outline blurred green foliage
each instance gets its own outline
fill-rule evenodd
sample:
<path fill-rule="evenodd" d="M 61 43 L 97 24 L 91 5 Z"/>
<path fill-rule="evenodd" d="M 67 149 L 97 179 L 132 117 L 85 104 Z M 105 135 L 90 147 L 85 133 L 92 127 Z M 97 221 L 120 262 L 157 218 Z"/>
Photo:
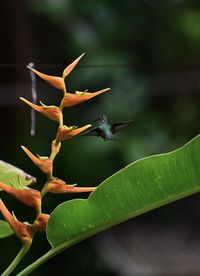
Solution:
<path fill-rule="evenodd" d="M 87 1 L 69 0 L 31 0 L 27 1 L 19 0 L 17 6 L 4 0 L 1 4 L 1 14 L 2 38 L 0 46 L 1 55 L 0 74 L 1 104 L 0 114 L 1 126 L 1 159 L 13 164 L 38 178 L 38 182 L 34 187 L 41 188 L 44 178 L 19 148 L 23 144 L 39 155 L 47 155 L 50 150 L 50 144 L 55 135 L 57 125 L 37 113 L 36 135 L 32 138 L 29 133 L 30 125 L 30 109 L 19 102 L 18 96 L 25 96 L 31 99 L 30 90 L 24 90 L 26 95 L 18 94 L 24 92 L 17 86 L 30 83 L 29 71 L 24 67 L 31 61 L 35 62 L 37 69 L 48 74 L 59 75 L 63 68 L 82 53 L 86 52 L 85 57 L 67 79 L 67 85 L 69 92 L 88 89 L 92 91 L 111 86 L 111 91 L 88 102 L 65 110 L 65 124 L 70 125 L 80 125 L 91 122 L 104 112 L 112 123 L 133 119 L 137 120 L 135 124 L 117 135 L 117 142 L 107 143 L 95 137 L 81 137 L 63 143 L 61 154 L 55 160 L 55 175 L 64 179 L 69 183 L 77 183 L 81 185 L 97 185 L 107 177 L 134 160 L 152 154 L 164 152 L 177 148 L 199 133 L 199 115 L 200 85 L 199 81 L 200 13 L 200 2 L 196 0 L 171 0 L 167 1 L 151 0 L 121 1 L 105 0 Z M 80 257 L 79 266 L 83 268 L 81 275 L 111 275 L 97 257 L 89 269 L 86 264 L 93 254 L 85 249 L 84 244 L 90 246 L 88 241 L 55 259 L 56 264 L 67 259 L 70 264 L 66 271 L 71 275 L 79 275 L 76 254 Z M 53 89 L 41 80 L 37 79 L 38 98 L 46 104 L 60 103 L 60 92 Z M 21 220 L 31 220 L 31 210 L 2 194 L 4 200 Z M 60 202 L 71 197 L 46 195 L 44 209 L 49 212 Z M 57 270 L 50 264 L 44 266 L 43 271 L 33 275 L 43 275 L 49 268 Z M 34 251 L 44 251 L 48 247 L 44 239 L 40 250 L 36 244 Z M 5 252 L 5 263 L 2 267 L 7 265 L 12 257 L 9 252 Z M 27 263 L 35 257 L 27 256 Z M 6 63 L 14 66 L 2 65 Z"/>

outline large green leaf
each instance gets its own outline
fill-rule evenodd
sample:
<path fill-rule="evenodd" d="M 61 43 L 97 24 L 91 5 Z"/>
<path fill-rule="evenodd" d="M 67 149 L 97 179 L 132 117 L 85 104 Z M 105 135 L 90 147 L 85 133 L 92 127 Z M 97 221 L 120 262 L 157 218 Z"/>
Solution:
<path fill-rule="evenodd" d="M 172 152 L 149 157 L 136 161 L 105 180 L 86 200 L 81 199 L 77 199 L 65 202 L 60 205 L 54 210 L 50 216 L 47 231 L 47 237 L 52 247 L 51 250 L 26 269 L 20 275 L 26 275 L 38 266 L 54 255 L 80 241 L 112 226 L 150 210 L 174 201 L 200 191 L 200 136 L 198 136 L 181 148 Z"/>
<path fill-rule="evenodd" d="M 12 186 L 16 188 L 21 188 L 21 186 L 26 186 L 36 182 L 36 178 L 28 174 L 22 170 L 8 163 L 1 160 L 0 161 L 0 181 L 8 185 Z M 1 192 L 1 188 L 0 190 Z"/>
<path fill-rule="evenodd" d="M 7 222 L 2 220 L 0 220 L 0 238 L 4 238 L 9 236 L 15 233 L 13 231 Z"/>

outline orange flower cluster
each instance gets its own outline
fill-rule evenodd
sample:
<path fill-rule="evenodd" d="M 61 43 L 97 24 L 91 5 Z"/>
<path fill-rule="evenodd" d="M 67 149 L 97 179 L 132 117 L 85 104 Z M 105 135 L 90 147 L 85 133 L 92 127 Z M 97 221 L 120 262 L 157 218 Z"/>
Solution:
<path fill-rule="evenodd" d="M 45 106 L 43 103 L 41 106 L 34 104 L 23 98 L 19 98 L 22 100 L 34 109 L 42 114 L 47 117 L 55 121 L 59 121 L 62 113 L 61 110 L 65 107 L 70 107 L 79 104 L 92 98 L 109 90 L 111 89 L 109 88 L 108 88 L 94 92 L 93 93 L 76 91 L 75 93 L 68 93 L 66 89 L 65 80 L 65 79 L 74 68 L 80 60 L 84 54 L 80 55 L 76 60 L 66 67 L 63 71 L 62 77 L 53 76 L 44 74 L 28 66 L 27 67 L 33 72 L 46 81 L 51 85 L 60 90 L 63 90 L 64 95 L 59 108 L 53 105 L 49 106 Z"/>
<path fill-rule="evenodd" d="M 24 146 L 21 147 L 35 165 L 44 173 L 47 175 L 47 181 L 41 192 L 24 186 L 17 188 L 10 186 L 0 182 L 0 189 L 4 190 L 7 193 L 28 206 L 35 208 L 37 216 L 33 224 L 30 224 L 18 221 L 15 216 L 10 213 L 4 204 L 2 200 L 0 200 L 0 210 L 5 219 L 23 244 L 31 244 L 34 233 L 38 231 L 45 231 L 48 223 L 49 215 L 42 213 L 41 208 L 42 202 L 42 198 L 47 192 L 54 193 L 73 193 L 90 192 L 94 191 L 97 187 L 78 187 L 75 185 L 66 184 L 66 182 L 58 178 L 53 176 L 53 162 L 61 147 L 61 142 L 70 139 L 84 131 L 91 126 L 91 124 L 87 124 L 81 127 L 73 126 L 67 126 L 63 124 L 63 110 L 64 108 L 73 106 L 88 100 L 109 90 L 110 88 L 103 89 L 92 93 L 86 91 L 82 92 L 78 91 L 74 93 L 68 93 L 65 84 L 65 79 L 78 63 L 84 54 L 83 54 L 74 61 L 63 70 L 62 77 L 47 75 L 36 70 L 34 68 L 28 67 L 33 72 L 46 81 L 51 85 L 56 88 L 63 91 L 63 97 L 60 103 L 60 106 L 51 105 L 47 106 L 42 103 L 39 105 L 33 103 L 22 97 L 20 99 L 34 109 L 51 120 L 58 122 L 58 127 L 55 139 L 52 141 L 51 148 L 51 154 L 48 156 L 36 156 L 28 149 Z"/>

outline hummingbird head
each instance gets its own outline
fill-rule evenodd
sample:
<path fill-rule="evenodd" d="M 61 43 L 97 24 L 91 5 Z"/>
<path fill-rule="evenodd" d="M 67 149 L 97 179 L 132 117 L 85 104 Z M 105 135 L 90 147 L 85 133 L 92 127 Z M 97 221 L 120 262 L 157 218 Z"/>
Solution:
<path fill-rule="evenodd" d="M 99 119 L 101 123 L 107 123 L 107 116 L 102 114 L 102 115 L 99 116 Z"/>

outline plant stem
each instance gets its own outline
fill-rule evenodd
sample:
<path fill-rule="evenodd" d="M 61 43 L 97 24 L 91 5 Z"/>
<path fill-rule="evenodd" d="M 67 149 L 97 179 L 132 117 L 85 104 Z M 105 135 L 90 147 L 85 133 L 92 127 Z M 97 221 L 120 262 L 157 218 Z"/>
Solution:
<path fill-rule="evenodd" d="M 47 192 L 46 188 L 49 182 L 50 182 L 48 179 L 41 191 L 41 198 L 43 198 L 43 197 Z"/>
<path fill-rule="evenodd" d="M 40 215 L 42 210 L 41 209 L 41 205 L 37 208 L 36 213 L 37 211 L 37 216 L 39 216 Z"/>
<path fill-rule="evenodd" d="M 51 250 L 46 253 L 46 254 L 42 256 L 33 263 L 17 274 L 17 276 L 24 276 L 29 274 L 38 267 L 56 254 L 56 252 L 54 253 L 52 249 Z"/>
<path fill-rule="evenodd" d="M 59 126 L 63 126 L 63 114 L 61 113 L 61 115 L 59 121 Z M 61 106 L 60 109 L 62 113 L 62 109 Z"/>
<path fill-rule="evenodd" d="M 28 251 L 30 247 L 29 245 L 25 244 L 24 243 L 21 249 L 15 258 L 9 266 L 3 273 L 1 276 L 6 276 L 10 275 L 10 274 L 15 268 L 17 266 L 21 260 L 25 255 Z"/>
<path fill-rule="evenodd" d="M 67 92 L 66 85 L 65 86 L 64 84 L 63 92 L 64 96 Z M 64 82 L 64 78 L 63 76 L 63 80 Z M 65 84 L 65 82 L 63 83 Z"/>
<path fill-rule="evenodd" d="M 35 261 L 20 272 L 15 276 L 24 276 L 28 275 L 33 271 L 44 263 L 48 260 L 55 256 L 57 254 L 72 246 L 72 245 L 78 243 L 76 242 L 74 243 L 70 243 L 66 245 L 63 246 L 63 243 L 62 245 L 51 248 L 47 253 L 43 255 Z M 2 274 L 1 276 L 3 276 Z"/>

